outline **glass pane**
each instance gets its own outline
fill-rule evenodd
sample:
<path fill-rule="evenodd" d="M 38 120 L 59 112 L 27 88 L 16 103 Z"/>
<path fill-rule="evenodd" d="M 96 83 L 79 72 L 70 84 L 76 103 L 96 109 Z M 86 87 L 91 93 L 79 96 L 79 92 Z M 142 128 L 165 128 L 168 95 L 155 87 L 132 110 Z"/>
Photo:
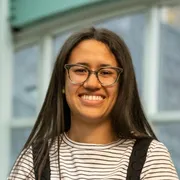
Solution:
<path fill-rule="evenodd" d="M 72 33 L 67 32 L 69 33 L 60 34 L 62 35 L 55 36 L 53 44 L 55 57 L 56 58 L 62 46 L 65 41 L 70 35 Z"/>
<path fill-rule="evenodd" d="M 39 54 L 40 50 L 38 46 L 35 45 L 33 46 L 26 47 L 16 52 L 15 51 L 14 68 L 13 91 L 13 116 L 16 117 L 27 117 L 34 116 L 36 115 L 37 103 L 37 94 L 38 72 L 38 68 L 37 70 L 38 64 Z"/>
<path fill-rule="evenodd" d="M 144 42 L 145 22 L 145 18 L 144 14 L 132 14 L 132 15 L 121 17 L 117 17 L 100 22 L 96 24 L 96 27 L 105 28 L 106 28 L 114 32 L 124 39 L 127 45 L 130 50 L 132 57 L 135 69 L 136 76 L 139 90 L 139 91 L 141 95 L 142 89 L 142 65 L 144 46 Z"/>
<path fill-rule="evenodd" d="M 169 151 L 171 155 L 173 161 L 178 172 L 178 173 L 180 177 L 180 150 L 179 152 L 180 146 L 180 140 L 179 142 L 180 134 L 180 130 L 179 132 L 180 126 L 180 122 L 156 122 L 155 121 L 154 126 L 158 139 L 165 144 Z"/>
<path fill-rule="evenodd" d="M 162 12 L 163 16 L 161 23 L 161 29 L 160 54 L 160 70 L 159 91 L 159 111 L 174 110 L 180 110 L 180 23 L 179 25 L 180 14 L 176 13 L 179 8 L 179 12 L 180 10 L 180 6 L 176 6 L 176 8 L 162 8 Z"/>
<path fill-rule="evenodd" d="M 10 167 L 12 166 L 16 159 L 23 147 L 31 131 L 31 128 L 15 128 L 17 129 L 12 129 L 11 140 L 11 162 Z"/>

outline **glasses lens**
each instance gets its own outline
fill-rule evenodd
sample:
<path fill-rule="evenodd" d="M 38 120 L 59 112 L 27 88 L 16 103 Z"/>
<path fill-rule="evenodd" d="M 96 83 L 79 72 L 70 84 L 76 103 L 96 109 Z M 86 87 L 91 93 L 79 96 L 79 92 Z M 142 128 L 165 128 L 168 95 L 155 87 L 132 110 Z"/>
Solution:
<path fill-rule="evenodd" d="M 84 82 L 87 78 L 88 76 L 88 70 L 86 68 L 79 66 L 72 66 L 69 70 L 69 74 L 70 80 L 74 83 L 78 83 L 76 84 Z"/>
<path fill-rule="evenodd" d="M 100 82 L 104 85 L 110 85 L 116 82 L 116 81 L 118 77 L 118 73 L 115 69 L 111 68 L 102 68 L 104 69 L 100 69 L 98 73 L 98 78 Z"/>

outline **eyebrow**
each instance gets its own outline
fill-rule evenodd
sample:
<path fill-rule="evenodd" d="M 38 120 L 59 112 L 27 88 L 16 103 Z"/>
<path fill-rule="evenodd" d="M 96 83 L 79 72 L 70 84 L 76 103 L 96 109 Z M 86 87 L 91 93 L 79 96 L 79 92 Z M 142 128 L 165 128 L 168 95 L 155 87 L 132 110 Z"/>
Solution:
<path fill-rule="evenodd" d="M 91 65 L 88 63 L 83 62 L 79 62 L 75 64 L 77 64 L 84 65 L 89 67 Z M 99 67 L 103 67 L 112 66 L 111 64 L 100 64 Z"/>

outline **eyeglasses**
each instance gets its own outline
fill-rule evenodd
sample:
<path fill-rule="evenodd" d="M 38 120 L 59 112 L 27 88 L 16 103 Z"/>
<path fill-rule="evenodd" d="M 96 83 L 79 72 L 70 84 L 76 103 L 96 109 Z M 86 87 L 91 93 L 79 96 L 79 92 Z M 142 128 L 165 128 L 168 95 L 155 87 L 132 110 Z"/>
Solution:
<path fill-rule="evenodd" d="M 118 67 L 110 67 L 112 66 L 103 67 L 95 71 L 90 70 L 89 68 L 83 65 L 71 64 L 65 64 L 64 68 L 67 70 L 69 79 L 70 79 L 73 84 L 82 84 L 86 81 L 87 81 L 91 74 L 95 74 L 97 78 L 101 85 L 105 86 L 109 86 L 115 84 L 118 80 L 120 76 L 120 75 L 123 71 L 123 69 Z"/>

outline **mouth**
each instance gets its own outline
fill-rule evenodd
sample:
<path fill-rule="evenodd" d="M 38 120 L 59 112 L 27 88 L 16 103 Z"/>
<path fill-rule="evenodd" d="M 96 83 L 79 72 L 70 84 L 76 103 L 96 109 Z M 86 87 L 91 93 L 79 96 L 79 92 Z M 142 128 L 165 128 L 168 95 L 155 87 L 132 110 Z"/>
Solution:
<path fill-rule="evenodd" d="M 96 95 L 84 95 L 80 96 L 82 99 L 92 101 L 100 101 L 104 99 L 104 97 L 99 95 L 98 96 Z"/>
<path fill-rule="evenodd" d="M 106 96 L 100 95 L 92 95 L 86 94 L 83 94 L 79 95 L 81 102 L 86 105 L 98 105 L 102 103 L 104 101 L 105 97 Z"/>

